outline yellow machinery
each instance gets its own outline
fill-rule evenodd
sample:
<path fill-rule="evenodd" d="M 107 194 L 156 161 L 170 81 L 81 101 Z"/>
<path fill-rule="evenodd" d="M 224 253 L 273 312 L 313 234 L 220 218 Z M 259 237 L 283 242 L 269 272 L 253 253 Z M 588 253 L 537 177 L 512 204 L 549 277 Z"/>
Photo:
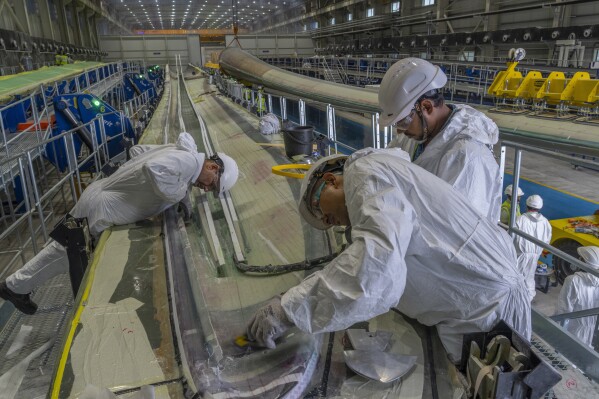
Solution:
<path fill-rule="evenodd" d="M 561 250 L 578 259 L 577 248 L 583 246 L 599 246 L 599 214 L 596 215 L 575 217 L 562 219 L 551 220 L 550 223 L 552 227 L 552 235 L 551 244 Z M 554 256 L 554 264 L 558 279 L 562 284 L 564 278 L 578 270 L 576 267 L 572 267 L 570 263 Z"/>
<path fill-rule="evenodd" d="M 563 72 L 555 71 L 550 73 L 545 79 L 539 71 L 531 71 L 523 78 L 521 72 L 516 71 L 517 61 L 507 62 L 507 69 L 498 73 L 488 90 L 488 94 L 504 100 L 509 99 L 513 100 L 515 105 L 522 105 L 526 102 L 532 103 L 534 110 L 543 112 L 548 104 L 554 105 L 556 110 L 563 115 L 568 113 L 570 106 L 577 106 L 580 115 L 597 117 L 599 113 L 599 79 L 591 79 L 589 72 L 576 72 L 571 78 L 567 78 Z"/>
<path fill-rule="evenodd" d="M 515 94 L 522 81 L 522 74 L 515 69 L 519 62 L 507 62 L 508 68 L 504 71 L 500 71 L 496 76 L 493 82 L 489 88 L 488 93 L 497 97 L 507 97 L 512 98 L 516 97 Z"/>
<path fill-rule="evenodd" d="M 204 64 L 204 67 L 214 70 L 218 70 L 220 67 L 218 63 L 214 63 L 209 61 Z"/>

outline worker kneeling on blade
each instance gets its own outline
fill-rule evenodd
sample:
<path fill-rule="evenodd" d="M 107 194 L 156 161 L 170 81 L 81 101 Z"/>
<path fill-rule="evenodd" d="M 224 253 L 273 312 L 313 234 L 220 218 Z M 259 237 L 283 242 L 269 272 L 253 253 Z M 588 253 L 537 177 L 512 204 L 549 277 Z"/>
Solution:
<path fill-rule="evenodd" d="M 186 132 L 181 132 L 176 145 L 142 145 L 131 147 L 130 154 L 134 157 L 125 163 L 114 173 L 108 177 L 93 182 L 84 192 L 70 213 L 74 218 L 87 218 L 89 229 L 92 237 L 98 238 L 105 229 L 112 226 L 133 223 L 159 214 L 178 202 L 184 202 L 183 207 L 186 214 L 191 212 L 188 192 L 191 185 L 213 192 L 217 195 L 231 188 L 238 179 L 238 166 L 233 159 L 222 153 L 218 153 L 211 157 L 197 151 L 197 146 L 192 136 Z M 51 242 L 21 268 L 0 283 L 0 297 L 11 302 L 20 311 L 27 314 L 34 314 L 37 310 L 37 305 L 30 297 L 31 291 L 53 277 L 69 270 L 69 263 L 66 249 L 55 241 Z"/>
<path fill-rule="evenodd" d="M 322 270 L 311 275 L 280 297 L 275 297 L 255 314 L 248 327 L 247 337 L 268 348 L 275 347 L 275 340 L 293 325 L 306 332 L 317 333 L 341 330 L 384 313 L 392 307 L 428 326 L 436 326 L 442 342 L 454 362 L 460 359 L 463 333 L 490 331 L 501 318 L 526 338 L 531 339 L 530 301 L 526 286 L 518 270 L 515 250 L 510 237 L 499 227 L 472 208 L 470 203 L 447 183 L 418 166 L 411 164 L 406 153 L 399 149 L 374 150 L 368 147 L 349 156 L 335 155 L 324 158 L 314 164 L 305 177 L 300 194 L 299 209 L 302 216 L 312 226 L 323 230 L 335 225 L 352 226 L 351 244 Z"/>

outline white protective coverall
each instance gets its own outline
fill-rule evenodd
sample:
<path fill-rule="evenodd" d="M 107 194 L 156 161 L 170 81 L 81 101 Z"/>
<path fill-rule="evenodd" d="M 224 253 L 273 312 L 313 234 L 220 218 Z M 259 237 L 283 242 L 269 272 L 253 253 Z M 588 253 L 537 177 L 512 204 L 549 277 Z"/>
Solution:
<path fill-rule="evenodd" d="M 142 147 L 140 151 L 131 151 L 138 155 L 124 164 L 111 176 L 97 181 L 88 186 L 70 213 L 74 217 L 79 218 L 86 217 L 91 234 L 95 239 L 108 227 L 136 222 L 157 215 L 180 201 L 185 195 L 191 184 L 196 181 L 203 166 L 205 155 L 181 145 L 165 145 L 154 147 Z M 19 294 L 27 294 L 35 288 L 54 276 L 68 271 L 69 266 L 66 249 L 53 240 L 20 269 L 6 279 L 7 286 L 12 291 Z"/>
<path fill-rule="evenodd" d="M 310 275 L 299 285 L 290 289 L 282 296 L 281 303 L 289 320 L 302 330 L 314 333 L 341 330 L 386 312 L 392 307 L 428 326 L 436 325 L 442 342 L 455 361 L 461 357 L 462 333 L 489 331 L 501 318 L 530 340 L 530 302 L 525 284 L 517 268 L 516 254 L 510 237 L 498 226 L 472 209 L 468 200 L 441 179 L 404 159 L 397 151 L 368 149 L 353 154 L 345 163 L 343 184 L 352 230 L 352 244 L 322 270 Z"/>
<path fill-rule="evenodd" d="M 591 309 L 599 306 L 599 278 L 589 273 L 580 271 L 565 278 L 558 300 L 558 314 Z M 593 332 L 596 322 L 597 316 L 591 316 L 575 319 L 571 319 L 566 322 L 565 328 L 571 333 L 576 336 L 583 342 L 590 346 L 592 344 Z"/>
<path fill-rule="evenodd" d="M 498 222 L 501 202 L 501 185 L 499 168 L 492 151 L 492 146 L 497 143 L 499 135 L 498 127 L 492 120 L 478 110 L 466 105 L 449 105 L 454 108 L 453 114 L 440 131 L 430 142 L 414 163 L 439 177 L 450 184 L 464 195 L 470 202 L 471 206 L 494 222 Z M 388 147 L 396 147 L 404 149 L 413 158 L 417 145 L 416 141 L 401 133 L 389 143 Z"/>
<path fill-rule="evenodd" d="M 542 252 L 543 248 L 531 242 L 520 236 L 515 235 L 514 242 L 518 259 L 518 264 L 530 293 L 531 301 L 535 294 L 535 282 L 534 277 L 537 266 L 537 262 Z M 516 219 L 515 227 L 520 230 L 548 244 L 552 234 L 552 228 L 548 220 L 541 214 L 537 212 L 527 212 Z"/>

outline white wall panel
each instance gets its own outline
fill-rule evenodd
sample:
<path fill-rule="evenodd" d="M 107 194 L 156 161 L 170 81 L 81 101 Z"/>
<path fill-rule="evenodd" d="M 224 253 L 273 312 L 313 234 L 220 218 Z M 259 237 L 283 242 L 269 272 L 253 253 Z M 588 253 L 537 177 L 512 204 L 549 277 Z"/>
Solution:
<path fill-rule="evenodd" d="M 183 63 L 192 62 L 197 64 L 201 63 L 200 39 L 198 35 L 139 35 L 135 36 L 99 36 L 100 50 L 108 52 L 108 56 L 104 58 L 105 61 L 126 60 L 146 60 L 147 63 L 154 64 L 163 64 L 167 63 L 174 65 L 176 56 L 180 55 Z"/>

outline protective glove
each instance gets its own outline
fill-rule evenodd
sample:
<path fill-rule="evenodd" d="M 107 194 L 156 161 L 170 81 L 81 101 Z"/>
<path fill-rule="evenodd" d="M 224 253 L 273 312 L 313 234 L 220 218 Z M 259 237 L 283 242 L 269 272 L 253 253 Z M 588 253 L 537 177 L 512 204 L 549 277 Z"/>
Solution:
<path fill-rule="evenodd" d="M 190 197 L 190 190 L 188 190 L 185 195 L 183 199 L 179 202 L 178 207 L 178 211 L 182 213 L 184 222 L 187 223 L 191 221 L 192 219 L 192 209 Z"/>
<path fill-rule="evenodd" d="M 293 323 L 289 321 L 281 304 L 281 296 L 276 296 L 256 312 L 248 325 L 246 333 L 248 340 L 253 341 L 258 345 L 273 349 L 276 347 L 275 340 L 284 334 L 289 328 L 293 327 Z"/>

